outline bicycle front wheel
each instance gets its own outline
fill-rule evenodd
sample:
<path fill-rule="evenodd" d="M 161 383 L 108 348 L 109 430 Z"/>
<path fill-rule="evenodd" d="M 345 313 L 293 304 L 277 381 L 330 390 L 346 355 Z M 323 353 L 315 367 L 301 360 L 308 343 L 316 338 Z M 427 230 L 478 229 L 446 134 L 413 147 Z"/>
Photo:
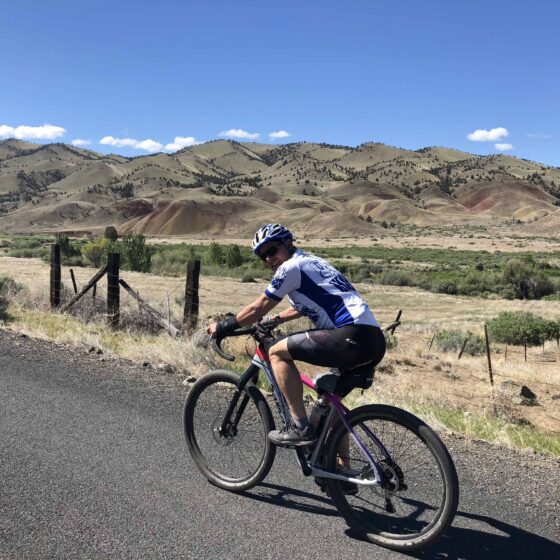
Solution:
<path fill-rule="evenodd" d="M 273 417 L 265 398 L 255 385 L 250 383 L 244 388 L 229 418 L 225 419 L 227 411 L 237 389 L 239 376 L 226 370 L 217 370 L 204 375 L 193 385 L 186 398 L 183 414 L 184 431 L 187 444 L 192 457 L 197 466 L 210 482 L 220 487 L 231 491 L 238 492 L 252 488 L 266 477 L 273 463 L 276 449 L 268 439 L 268 434 L 274 427 Z M 227 425 L 224 431 L 224 419 Z"/>
<path fill-rule="evenodd" d="M 330 494 L 337 508 L 351 527 L 376 544 L 399 551 L 411 551 L 425 547 L 439 537 L 451 524 L 457 509 L 459 492 L 457 475 L 452 459 L 440 438 L 421 420 L 408 412 L 394 407 L 381 405 L 368 405 L 353 410 L 347 417 L 350 426 L 383 471 L 384 485 L 364 486 L 360 485 L 349 492 L 351 485 L 332 479 L 327 479 Z M 341 422 L 327 441 L 326 468 L 357 478 L 375 480 L 374 472 L 365 454 L 353 437 L 348 437 L 348 431 Z"/>

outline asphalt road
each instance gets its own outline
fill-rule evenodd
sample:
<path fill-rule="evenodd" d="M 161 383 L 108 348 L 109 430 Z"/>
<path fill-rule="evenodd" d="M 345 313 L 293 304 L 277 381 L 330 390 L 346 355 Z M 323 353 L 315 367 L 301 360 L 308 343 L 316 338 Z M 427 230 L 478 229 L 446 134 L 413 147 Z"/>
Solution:
<path fill-rule="evenodd" d="M 309 479 L 303 478 L 290 452 L 278 452 L 275 466 L 264 484 L 245 494 L 235 495 L 213 487 L 198 473 L 185 448 L 181 424 L 181 411 L 185 388 L 178 386 L 176 377 L 118 362 L 101 362 L 98 356 L 0 331 L 0 559 L 69 559 L 242 558 L 246 559 L 351 558 L 397 559 L 405 556 L 360 540 L 348 530 L 330 502 Z M 461 558 L 472 560 L 560 558 L 560 462 L 448 436 L 447 443 L 458 466 L 462 494 L 457 519 L 447 535 L 429 550 L 413 555 L 418 558 Z"/>

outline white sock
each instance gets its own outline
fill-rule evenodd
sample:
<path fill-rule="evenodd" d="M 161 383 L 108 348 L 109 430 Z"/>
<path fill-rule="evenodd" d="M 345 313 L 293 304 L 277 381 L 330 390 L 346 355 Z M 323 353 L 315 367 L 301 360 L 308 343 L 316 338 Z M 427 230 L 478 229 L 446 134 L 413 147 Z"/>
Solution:
<path fill-rule="evenodd" d="M 310 423 L 307 417 L 303 418 L 298 418 L 294 416 L 293 418 L 295 426 L 300 430 L 302 430 L 306 428 L 306 427 L 310 425 Z"/>

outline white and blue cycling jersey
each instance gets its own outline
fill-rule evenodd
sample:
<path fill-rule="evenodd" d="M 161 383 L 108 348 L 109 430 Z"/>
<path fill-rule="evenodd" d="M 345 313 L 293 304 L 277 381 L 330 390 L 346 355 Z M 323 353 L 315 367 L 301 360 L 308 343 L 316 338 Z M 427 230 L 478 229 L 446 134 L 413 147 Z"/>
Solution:
<path fill-rule="evenodd" d="M 366 325 L 379 326 L 375 318 L 367 305 L 361 298 L 348 280 L 342 274 L 323 259 L 304 252 L 298 248 L 291 258 L 282 264 L 277 270 L 265 292 L 266 296 L 277 301 L 282 300 L 286 295 L 292 305 L 300 314 L 309 318 L 318 329 L 329 329 L 352 325 Z"/>

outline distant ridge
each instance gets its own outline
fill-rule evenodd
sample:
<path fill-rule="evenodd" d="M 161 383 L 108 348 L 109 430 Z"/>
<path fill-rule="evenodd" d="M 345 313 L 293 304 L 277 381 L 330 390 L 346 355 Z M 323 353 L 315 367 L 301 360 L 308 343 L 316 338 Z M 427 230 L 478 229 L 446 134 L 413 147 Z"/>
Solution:
<path fill-rule="evenodd" d="M 415 224 L 419 226 L 473 224 L 479 225 L 514 224 L 533 232 L 554 233 L 560 225 L 560 169 L 502 154 L 481 156 L 443 147 L 428 147 L 413 151 L 370 141 L 355 147 L 309 142 L 272 144 L 218 140 L 185 148 L 173 154 L 161 153 L 128 158 L 114 154 L 106 155 L 62 143 L 40 144 L 10 139 L 0 141 L 0 232 L 100 231 L 107 225 L 116 225 L 121 233 L 138 232 L 154 235 L 246 235 L 265 222 L 282 221 L 303 233 L 320 237 L 381 234 L 390 222 Z"/>

